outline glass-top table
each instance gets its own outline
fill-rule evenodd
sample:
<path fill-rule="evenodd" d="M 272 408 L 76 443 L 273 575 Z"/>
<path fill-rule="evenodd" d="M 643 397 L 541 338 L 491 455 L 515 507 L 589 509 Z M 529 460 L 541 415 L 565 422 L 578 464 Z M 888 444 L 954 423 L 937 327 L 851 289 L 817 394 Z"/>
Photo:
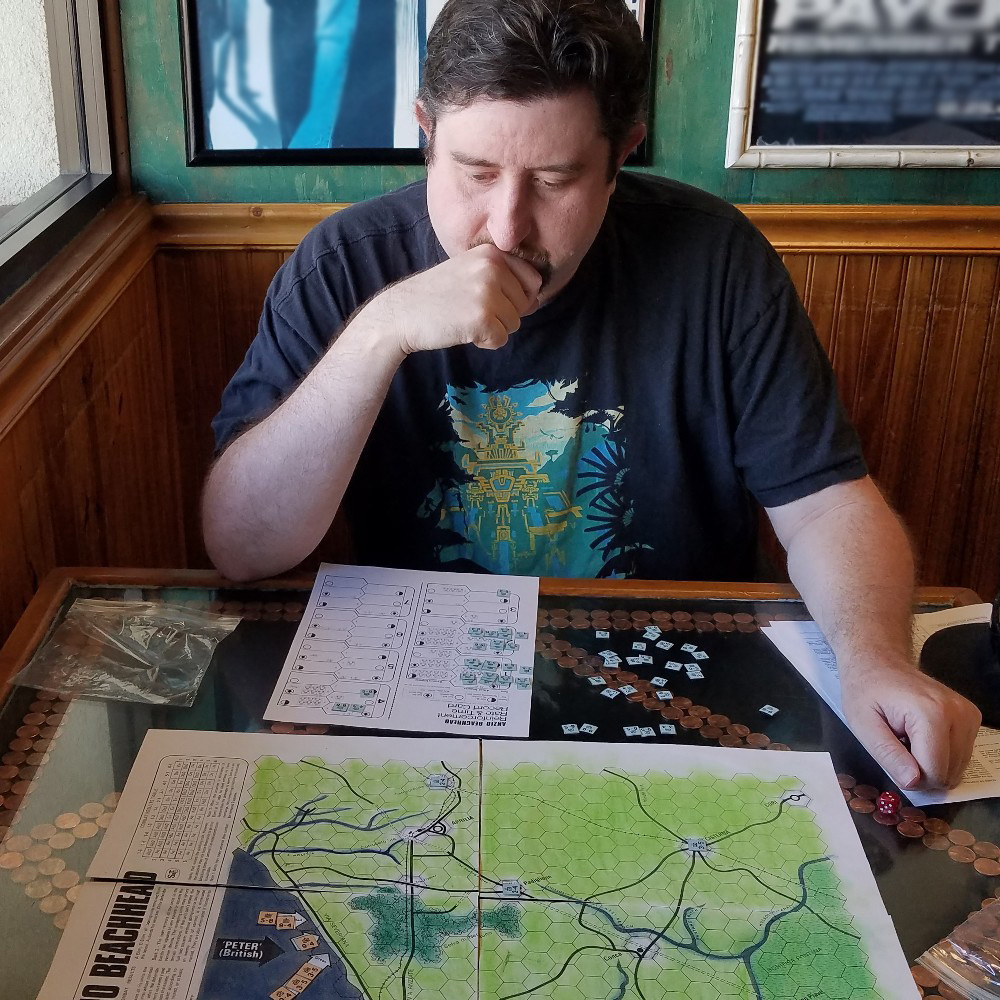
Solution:
<path fill-rule="evenodd" d="M 655 736 L 654 742 L 737 746 L 756 751 L 827 750 L 831 755 L 868 858 L 908 959 L 912 961 L 996 893 L 1000 864 L 1000 804 L 990 801 L 927 808 L 892 826 L 877 824 L 874 800 L 882 790 L 895 790 L 846 728 L 761 635 L 759 626 L 775 619 L 809 617 L 791 588 L 743 584 L 665 584 L 636 581 L 542 580 L 540 591 L 530 739 L 625 742 L 624 726 L 673 722 L 677 734 Z M 309 596 L 311 579 L 285 579 L 240 588 L 202 571 L 73 569 L 54 572 L 45 582 L 0 654 L 0 684 L 18 672 L 78 598 L 160 601 L 240 616 L 240 624 L 218 647 L 192 708 L 174 708 L 60 696 L 52 692 L 5 683 L 0 706 L 0 930 L 5 943 L 0 972 L 4 1000 L 35 997 L 147 729 L 154 728 L 240 732 L 361 733 L 344 727 L 300 727 L 264 721 L 263 712 Z M 603 663 L 595 654 L 609 645 L 625 650 L 649 623 L 681 636 L 709 654 L 714 668 L 701 680 L 671 679 L 673 700 L 658 701 L 642 677 L 627 698 L 604 699 L 589 681 Z M 990 724 L 1000 723 L 999 673 L 985 627 L 962 626 L 934 637 L 925 648 L 923 668 L 977 700 Z M 920 590 L 920 611 L 978 602 L 970 590 Z M 566 722 L 597 725 L 595 734 L 562 732 Z M 759 713 L 765 702 L 782 707 L 773 718 Z M 611 639 L 597 639 L 597 630 L 610 632 Z"/>

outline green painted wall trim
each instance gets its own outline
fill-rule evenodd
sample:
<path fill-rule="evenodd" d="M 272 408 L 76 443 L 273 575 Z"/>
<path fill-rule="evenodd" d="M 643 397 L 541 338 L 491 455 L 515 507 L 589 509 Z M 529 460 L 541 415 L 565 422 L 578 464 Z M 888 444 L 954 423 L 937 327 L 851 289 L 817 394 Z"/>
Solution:
<path fill-rule="evenodd" d="M 660 0 L 650 172 L 694 184 L 733 202 L 747 204 L 1000 204 L 1000 170 L 846 169 L 806 169 L 727 170 L 723 167 L 737 0 Z M 181 60 L 177 0 L 120 0 L 134 184 L 155 202 L 353 202 L 388 191 L 423 176 L 421 167 L 409 166 L 277 167 L 187 167 L 185 152 Z"/>

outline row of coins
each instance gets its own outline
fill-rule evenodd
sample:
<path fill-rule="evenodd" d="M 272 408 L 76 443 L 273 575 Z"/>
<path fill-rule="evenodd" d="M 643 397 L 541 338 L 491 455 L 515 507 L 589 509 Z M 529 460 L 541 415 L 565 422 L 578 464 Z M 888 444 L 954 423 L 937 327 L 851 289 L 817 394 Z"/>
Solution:
<path fill-rule="evenodd" d="M 846 801 L 853 812 L 871 815 L 874 820 L 881 825 L 894 827 L 901 837 L 922 842 L 929 849 L 947 853 L 952 860 L 964 864 L 970 864 L 982 875 L 992 877 L 1000 876 L 1000 847 L 991 842 L 978 840 L 971 832 L 953 827 L 943 819 L 928 817 L 923 810 L 915 807 L 903 807 L 890 815 L 883 814 L 876 808 L 876 800 L 881 793 L 875 786 L 857 783 L 852 775 L 837 774 Z"/>
<path fill-rule="evenodd" d="M 169 601 L 172 605 L 219 614 L 237 616 L 247 620 L 282 621 L 297 622 L 301 620 L 306 605 L 302 601 L 220 600 L 188 600 L 186 601 Z"/>
<path fill-rule="evenodd" d="M 67 867 L 67 862 L 55 853 L 67 850 L 80 840 L 93 838 L 109 826 L 119 799 L 119 793 L 109 793 L 99 802 L 84 803 L 77 811 L 60 814 L 52 823 L 35 824 L 27 833 L 10 834 L 4 841 L 0 855 L 0 868 L 8 870 L 12 882 L 23 886 L 25 894 L 36 901 L 41 912 L 52 915 L 55 926 L 62 929 L 66 926 L 72 906 L 77 900 L 81 887 L 81 874 Z"/>
<path fill-rule="evenodd" d="M 48 763 L 50 746 L 61 736 L 60 729 L 64 714 L 70 709 L 71 701 L 69 696 L 44 691 L 38 693 L 0 759 L 0 838 L 19 818 L 23 800 L 32 790 L 34 780 L 40 770 Z"/>
<path fill-rule="evenodd" d="M 0 844 L 0 870 L 6 870 L 14 883 L 23 886 L 25 894 L 36 902 L 41 912 L 51 916 L 57 928 L 64 928 L 80 889 L 81 876 L 56 854 L 73 846 L 79 840 L 92 838 L 109 825 L 118 797 L 114 792 L 101 802 L 85 803 L 77 812 L 60 814 L 52 823 L 38 824 L 25 833 L 17 829 L 25 797 L 31 794 L 39 771 L 48 762 L 51 743 L 61 735 L 59 730 L 72 704 L 71 697 L 41 690 L 30 706 L 7 749 L 0 759 L 0 794 L 2 798 L 3 838 Z"/>
<path fill-rule="evenodd" d="M 695 611 L 648 611 L 642 610 L 628 611 L 620 609 L 609 611 L 597 610 L 556 608 L 544 609 L 539 608 L 537 621 L 538 627 L 615 630 L 619 631 L 642 629 L 654 624 L 663 632 L 673 631 L 726 632 L 754 632 L 761 626 L 787 616 L 760 614 Z"/>

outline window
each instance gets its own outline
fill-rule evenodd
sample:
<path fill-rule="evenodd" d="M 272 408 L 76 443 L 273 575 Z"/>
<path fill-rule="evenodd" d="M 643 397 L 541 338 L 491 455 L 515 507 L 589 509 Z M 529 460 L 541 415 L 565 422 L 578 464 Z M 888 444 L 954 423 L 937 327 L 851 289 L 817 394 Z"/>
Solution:
<path fill-rule="evenodd" d="M 0 8 L 0 248 L 0 300 L 6 298 L 77 232 L 112 197 L 111 160 L 98 0 L 4 0 Z"/>

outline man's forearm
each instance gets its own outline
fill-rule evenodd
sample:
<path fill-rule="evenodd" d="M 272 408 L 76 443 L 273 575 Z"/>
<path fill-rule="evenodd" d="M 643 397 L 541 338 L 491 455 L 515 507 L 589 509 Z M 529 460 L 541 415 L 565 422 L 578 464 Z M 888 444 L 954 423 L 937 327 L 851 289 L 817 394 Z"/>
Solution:
<path fill-rule="evenodd" d="M 869 480 L 845 485 L 844 493 L 826 509 L 805 518 L 788 540 L 788 567 L 791 578 L 837 654 L 841 668 L 850 671 L 861 662 L 877 662 L 902 666 L 911 664 L 911 615 L 914 581 L 913 556 L 904 529 Z"/>
<path fill-rule="evenodd" d="M 915 669 L 911 635 L 911 611 L 913 591 L 913 559 L 905 531 L 868 478 L 836 486 L 768 512 L 789 555 L 789 573 L 837 655 L 845 717 L 857 737 L 901 788 L 952 786 L 959 781 L 969 759 L 981 719 L 979 711 L 962 696 Z"/>
<path fill-rule="evenodd" d="M 277 409 L 231 444 L 219 459 L 207 479 L 203 501 L 204 534 L 209 555 L 223 573 L 233 579 L 251 579 L 279 573 L 297 564 L 315 548 L 332 522 L 395 373 L 404 356 L 393 339 L 383 336 L 377 321 L 360 312 L 307 377 Z"/>
<path fill-rule="evenodd" d="M 204 534 L 210 557 L 222 572 L 234 579 L 258 578 L 288 569 L 306 557 L 323 537 L 337 511 L 395 373 L 408 353 L 472 344 L 488 350 L 503 347 L 524 316 L 537 308 L 542 277 L 533 266 L 490 245 L 481 245 L 383 289 L 361 308 L 316 367 L 280 407 L 230 445 L 209 474 L 203 499 Z"/>

